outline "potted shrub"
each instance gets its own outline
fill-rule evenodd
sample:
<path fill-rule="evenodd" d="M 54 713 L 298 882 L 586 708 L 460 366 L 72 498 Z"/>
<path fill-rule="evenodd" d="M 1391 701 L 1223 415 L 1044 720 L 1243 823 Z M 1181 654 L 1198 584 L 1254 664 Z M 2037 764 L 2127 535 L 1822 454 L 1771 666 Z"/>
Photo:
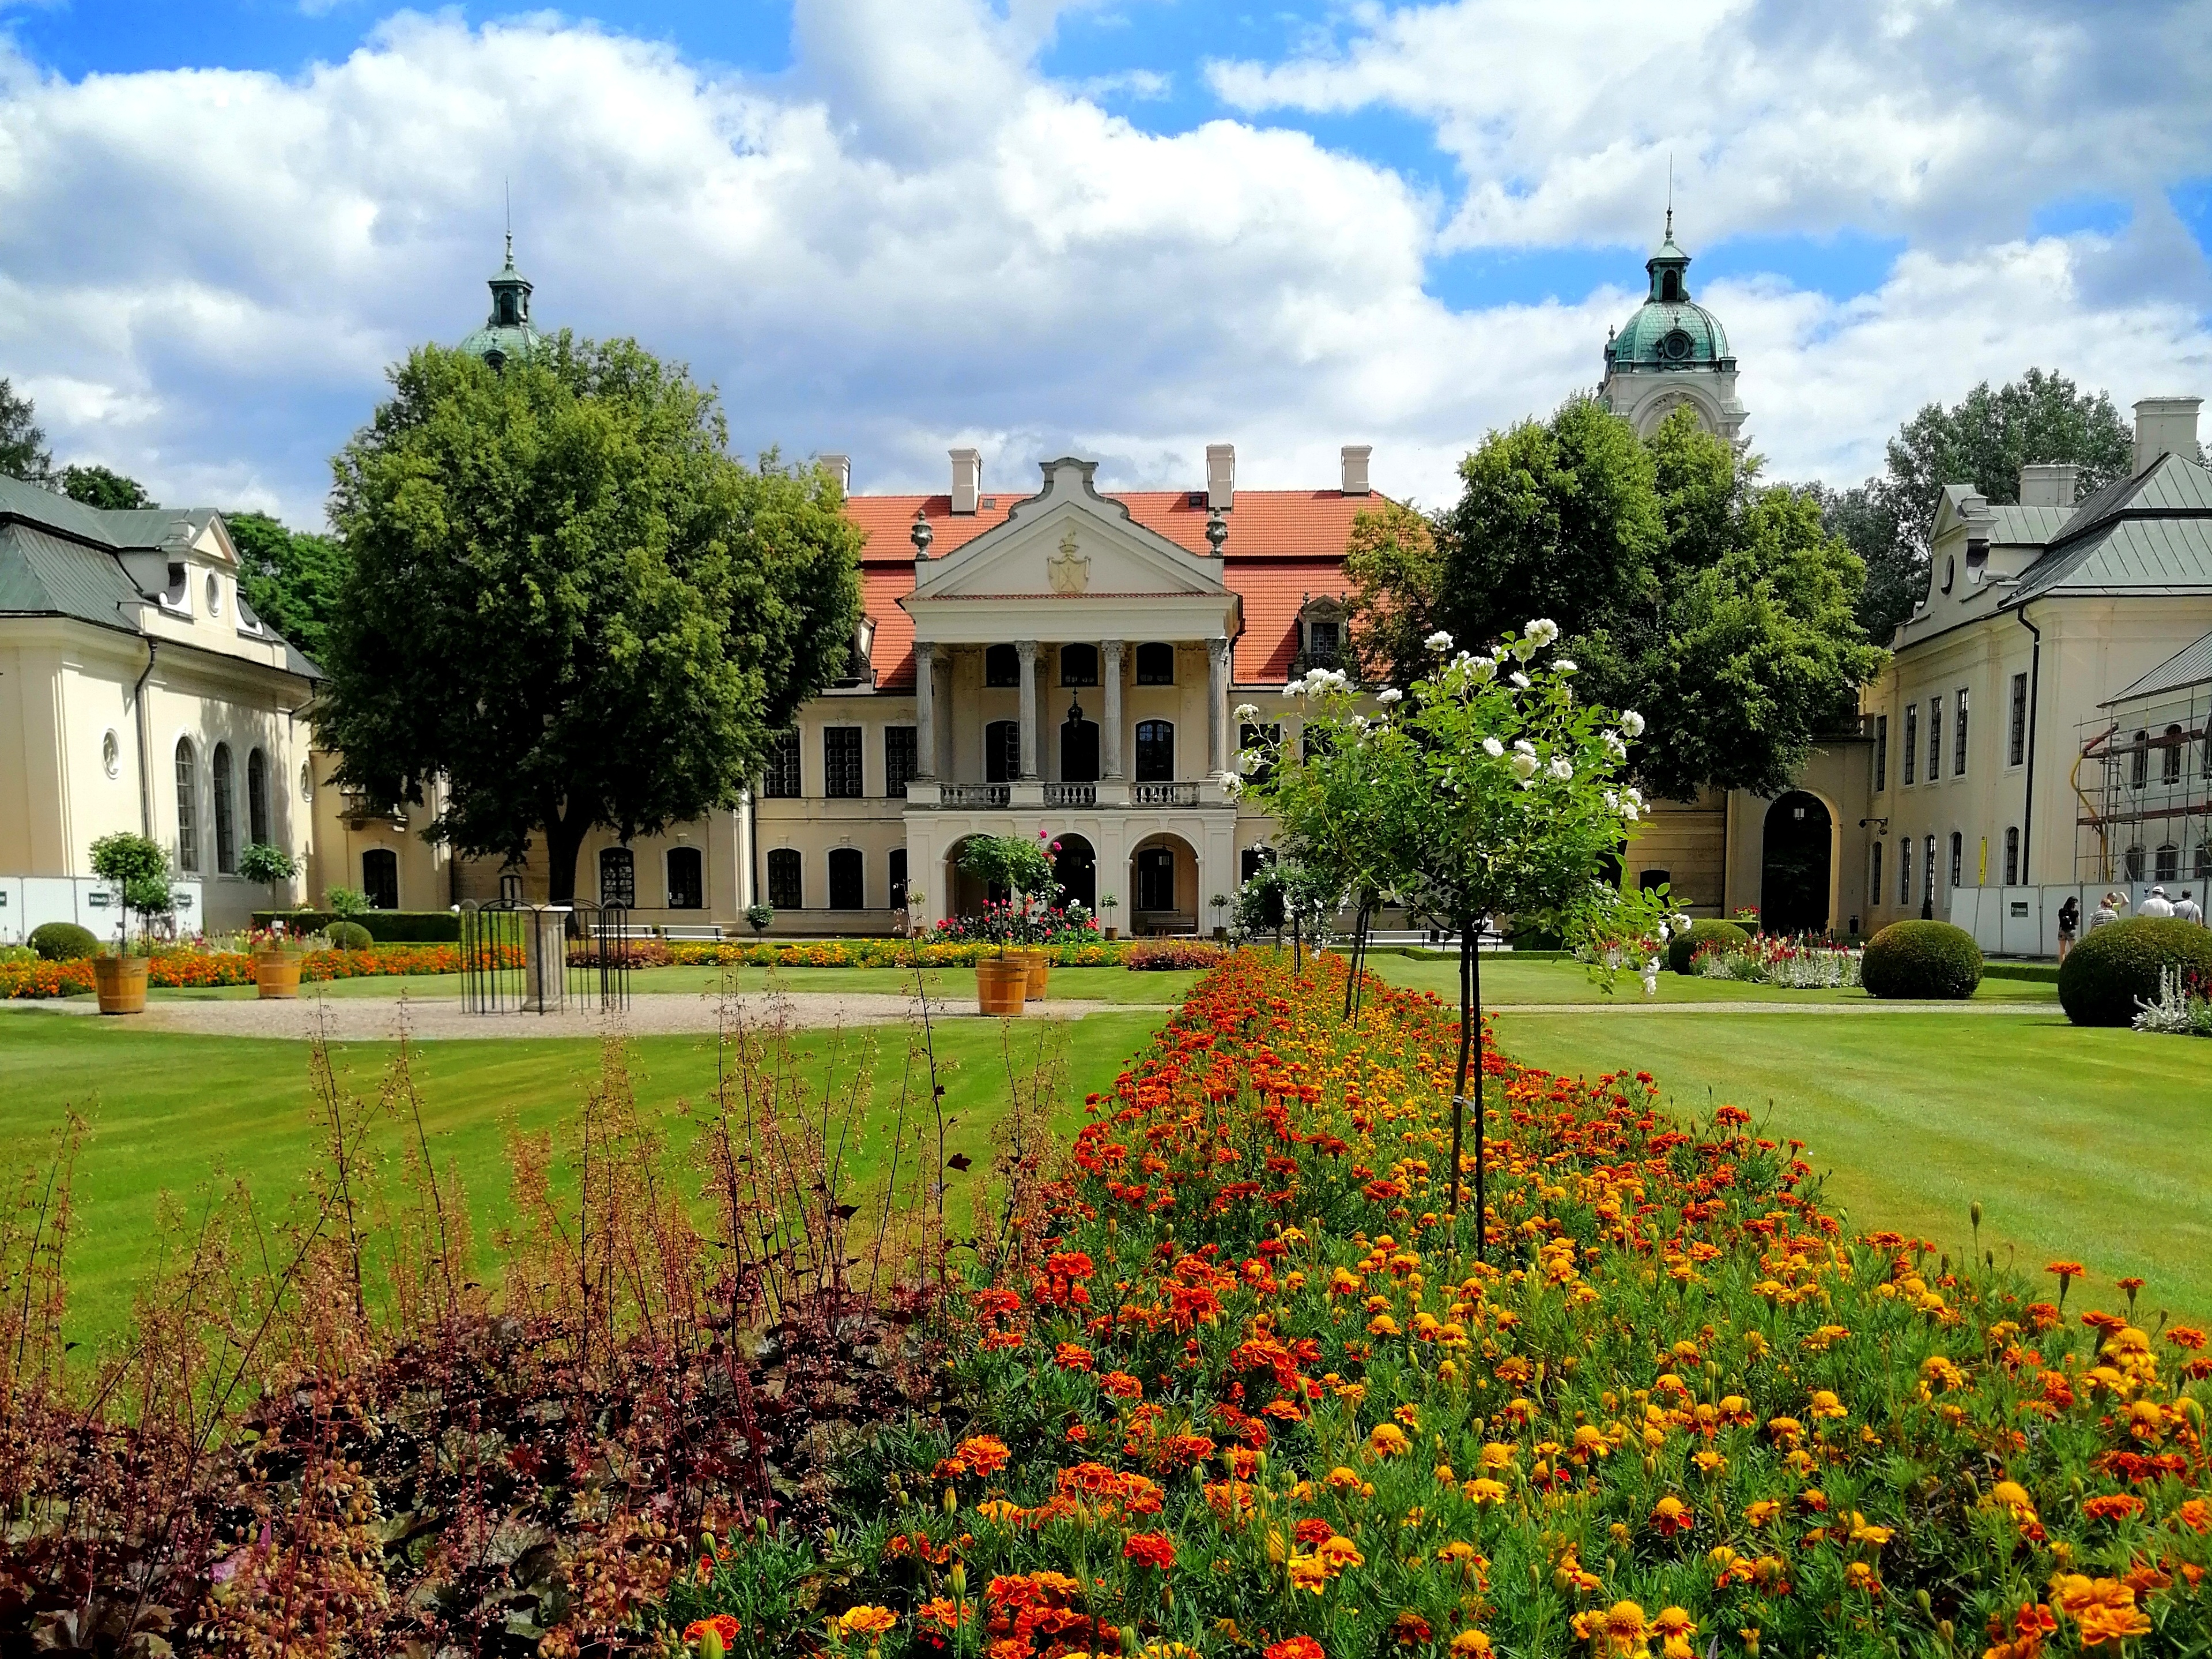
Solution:
<path fill-rule="evenodd" d="M 959 868 L 990 886 L 1002 887 L 1024 896 L 1024 910 L 1018 910 L 1013 902 L 986 903 L 983 919 L 984 935 L 998 945 L 998 956 L 978 960 L 976 969 L 979 1010 L 986 1015 L 1018 1015 L 1030 989 L 1030 969 L 1026 958 L 1014 955 L 1012 947 L 1024 916 L 1028 896 L 1042 890 L 1051 880 L 1050 863 L 1042 846 L 1019 836 L 982 836 L 970 838 L 961 848 Z"/>
<path fill-rule="evenodd" d="M 775 915 L 772 908 L 765 902 L 757 902 L 746 908 L 743 914 L 744 919 L 755 931 L 757 944 L 763 940 L 767 928 L 772 921 Z"/>
<path fill-rule="evenodd" d="M 173 908 L 166 852 L 143 836 L 123 832 L 97 838 L 90 848 L 92 870 L 113 889 L 119 907 L 116 950 L 94 957 L 94 975 L 101 1014 L 143 1013 L 146 1005 L 150 939 L 142 936 L 134 950 L 129 927 L 130 916 L 135 910 L 149 927 L 153 917 L 168 913 Z"/>
<path fill-rule="evenodd" d="M 1113 918 L 1113 912 L 1118 908 L 1119 903 L 1118 897 L 1109 892 L 1100 900 L 1100 908 L 1107 913 L 1104 928 L 1105 938 L 1110 941 L 1118 939 L 1118 928 Z"/>
<path fill-rule="evenodd" d="M 1210 904 L 1215 915 L 1214 937 L 1216 943 L 1226 943 L 1228 929 L 1223 915 L 1231 902 L 1228 896 L 1218 893 L 1211 896 Z"/>
<path fill-rule="evenodd" d="M 254 951 L 256 985 L 262 1000 L 293 1000 L 299 995 L 301 958 L 296 939 L 288 933 L 281 920 L 273 922 L 270 932 L 255 935 Z M 297 873 L 297 862 L 288 849 L 266 842 L 252 842 L 245 848 L 240 859 L 240 872 L 246 878 L 268 884 L 273 908 L 277 882 L 289 880 Z"/>

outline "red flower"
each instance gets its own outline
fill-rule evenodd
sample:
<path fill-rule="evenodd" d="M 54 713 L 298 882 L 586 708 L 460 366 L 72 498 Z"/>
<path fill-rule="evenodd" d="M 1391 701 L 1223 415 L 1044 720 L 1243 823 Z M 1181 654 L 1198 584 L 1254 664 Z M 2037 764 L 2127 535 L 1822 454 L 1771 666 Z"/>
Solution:
<path fill-rule="evenodd" d="M 1310 1636 L 1298 1635 L 1270 1644 L 1264 1651 L 1264 1659 L 1326 1659 L 1325 1652 L 1319 1643 Z"/>
<path fill-rule="evenodd" d="M 1140 1565 L 1164 1571 L 1171 1567 L 1175 1559 L 1175 1550 L 1171 1540 L 1166 1534 L 1157 1533 L 1132 1534 L 1124 1543 L 1122 1553 L 1125 1559 Z"/>

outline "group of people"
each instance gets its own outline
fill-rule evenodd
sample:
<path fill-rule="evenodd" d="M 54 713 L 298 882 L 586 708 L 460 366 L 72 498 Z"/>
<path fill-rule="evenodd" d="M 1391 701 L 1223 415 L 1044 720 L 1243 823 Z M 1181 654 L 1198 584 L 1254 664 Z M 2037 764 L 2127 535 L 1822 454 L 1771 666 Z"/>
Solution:
<path fill-rule="evenodd" d="M 2201 926 L 2206 925 L 2206 913 L 2194 898 L 2191 889 L 2183 889 L 2179 900 L 2169 897 L 2163 885 L 2155 885 L 2136 910 L 2138 916 L 2178 919 Z M 2060 960 L 2064 960 L 2081 930 L 2081 903 L 2076 896 L 2069 895 L 2062 906 L 2058 916 Z M 2087 932 L 2118 921 L 2130 902 L 2125 893 L 2109 890 L 2089 917 Z"/>

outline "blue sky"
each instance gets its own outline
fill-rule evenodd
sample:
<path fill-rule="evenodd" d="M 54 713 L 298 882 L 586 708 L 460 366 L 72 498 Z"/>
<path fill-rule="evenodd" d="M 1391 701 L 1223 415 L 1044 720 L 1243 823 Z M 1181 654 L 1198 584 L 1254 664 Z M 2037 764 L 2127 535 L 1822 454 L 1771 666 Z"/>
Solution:
<path fill-rule="evenodd" d="M 2131 398 L 2212 390 L 2212 4 L 2145 4 L 2094 15 L 2040 0 L 1895 0 L 1849 16 L 1756 0 L 1680 0 L 1660 33 L 1642 4 L 1546 11 L 1497 0 L 1214 5 L 1197 0 L 831 0 L 410 12 L 362 0 L 236 0 L 204 3 L 52 0 L 0 9 L 11 52 L 0 82 L 0 369 L 34 394 L 59 454 L 125 466 L 169 499 L 205 498 L 316 516 L 327 455 L 374 406 L 381 367 L 418 339 L 457 337 L 480 311 L 507 178 L 541 320 L 645 338 L 722 387 L 740 443 L 854 453 L 860 488 L 934 484 L 948 444 L 980 442 L 1003 483 L 1055 447 L 1085 448 L 1123 483 L 1182 479 L 1210 440 L 1234 440 L 1248 478 L 1328 482 L 1339 441 L 1375 441 L 1378 483 L 1433 501 L 1480 433 L 1595 383 L 1604 332 L 1638 298 L 1672 168 L 1694 289 L 1728 324 L 1771 473 L 1849 481 L 1877 464 L 1882 439 L 1919 404 L 2039 363 Z"/>

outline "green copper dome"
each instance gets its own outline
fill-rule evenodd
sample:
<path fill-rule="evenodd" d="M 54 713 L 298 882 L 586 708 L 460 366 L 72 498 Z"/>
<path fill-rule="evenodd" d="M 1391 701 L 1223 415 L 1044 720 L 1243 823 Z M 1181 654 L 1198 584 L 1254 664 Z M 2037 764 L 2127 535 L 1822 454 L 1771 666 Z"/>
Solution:
<path fill-rule="evenodd" d="M 1663 242 L 1647 262 L 1650 296 L 1606 347 L 1607 365 L 1651 370 L 1734 366 L 1732 354 L 1721 323 L 1709 311 L 1692 301 L 1686 276 L 1691 258 L 1671 237 L 1671 210 Z"/>
<path fill-rule="evenodd" d="M 546 338 L 530 325 L 529 307 L 532 284 L 516 270 L 513 256 L 513 240 L 511 232 L 507 240 L 506 261 L 502 270 L 488 282 L 492 295 L 492 307 L 485 325 L 462 340 L 458 349 L 478 356 L 496 370 L 510 361 L 526 362 L 544 346 Z"/>

